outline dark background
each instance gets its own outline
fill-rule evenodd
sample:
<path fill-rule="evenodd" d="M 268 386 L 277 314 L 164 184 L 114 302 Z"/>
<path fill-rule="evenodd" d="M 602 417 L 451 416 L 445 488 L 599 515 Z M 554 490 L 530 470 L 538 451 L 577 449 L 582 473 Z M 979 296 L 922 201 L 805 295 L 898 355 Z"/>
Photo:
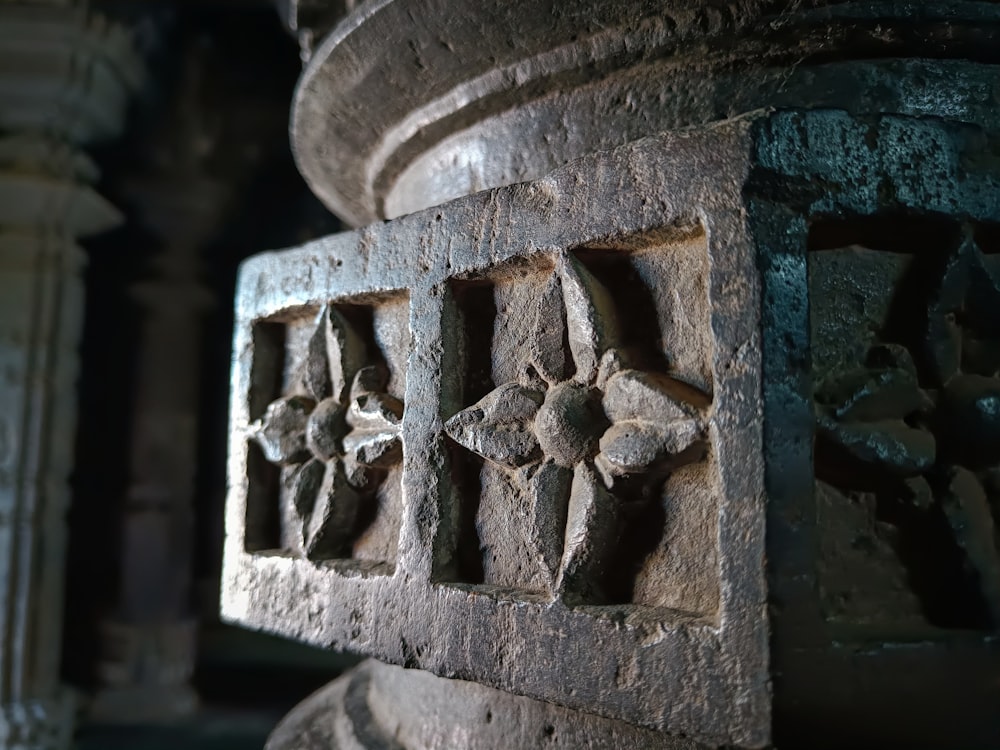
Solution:
<path fill-rule="evenodd" d="M 105 3 L 98 9 L 131 24 L 150 71 L 143 91 L 134 103 L 123 139 L 90 150 L 103 171 L 99 191 L 127 215 L 123 227 L 86 243 L 90 263 L 85 278 L 87 297 L 79 383 L 80 406 L 69 538 L 63 660 L 64 680 L 81 691 L 80 748 L 260 748 L 274 723 L 296 703 L 338 674 L 353 659 L 223 625 L 216 618 L 222 543 L 229 372 L 234 284 L 239 262 L 257 252 L 294 245 L 341 229 L 340 224 L 309 192 L 292 162 L 287 132 L 290 99 L 301 68 L 298 44 L 285 30 L 275 9 L 267 3 L 193 2 L 170 3 L 131 2 Z M 98 621 L 113 613 L 121 570 L 120 512 L 128 481 L 129 448 L 141 311 L 128 293 L 132 284 L 155 276 L 154 259 L 167 243 L 185 240 L 188 228 L 181 222 L 165 237 L 155 212 L 177 190 L 198 194 L 207 228 L 197 239 L 202 263 L 201 280 L 216 300 L 201 331 L 199 434 L 195 514 L 194 591 L 190 605 L 202 623 L 195 686 L 204 704 L 198 716 L 170 727 L 96 727 L 86 722 L 86 699 L 97 687 Z M 222 185 L 225 199 L 220 201 L 212 185 Z"/>

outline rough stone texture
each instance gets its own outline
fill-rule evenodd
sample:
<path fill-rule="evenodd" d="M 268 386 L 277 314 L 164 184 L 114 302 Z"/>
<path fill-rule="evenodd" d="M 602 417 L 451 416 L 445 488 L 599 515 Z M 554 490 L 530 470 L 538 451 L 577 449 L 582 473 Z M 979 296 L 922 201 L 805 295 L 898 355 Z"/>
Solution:
<path fill-rule="evenodd" d="M 287 715 L 272 733 L 264 750 L 362 750 L 433 750 L 437 748 L 460 748 L 467 750 L 566 748 L 571 749 L 643 748 L 650 750 L 698 750 L 705 746 L 619 721 L 610 720 L 517 696 L 469 682 L 439 678 L 423 671 L 402 669 L 370 660 L 313 694 Z"/>
<path fill-rule="evenodd" d="M 817 474 L 840 489 L 844 520 L 852 504 L 866 508 L 861 517 L 842 529 L 821 524 L 828 544 L 866 550 L 866 527 L 876 526 L 877 545 L 891 547 L 877 555 L 866 552 L 872 575 L 860 576 L 838 555 L 826 555 L 819 582 L 826 589 L 835 580 L 836 597 L 826 603 L 837 620 L 852 622 L 917 618 L 924 627 L 1000 627 L 1000 562 L 987 495 L 991 479 L 1000 464 L 1000 381 L 997 377 L 1000 340 L 1000 269 L 988 240 L 977 238 L 976 220 L 889 216 L 813 225 L 813 251 L 808 255 L 813 363 L 818 431 Z M 906 571 L 900 596 L 917 599 L 906 606 L 884 595 L 887 587 L 877 576 Z"/>
<path fill-rule="evenodd" d="M 919 745 L 987 745 L 1000 729 L 997 630 L 997 360 L 998 138 L 990 129 L 932 119 L 829 111 L 763 113 L 701 129 L 664 135 L 580 160 L 538 181 L 479 194 L 427 211 L 247 262 L 239 286 L 223 613 L 233 621 L 340 648 L 716 744 L 763 746 L 769 741 L 771 676 L 785 743 L 830 746 L 849 738 Z M 367 307 L 370 318 L 405 296 L 410 315 L 367 341 L 403 369 L 402 472 L 384 481 L 400 488 L 398 555 L 380 567 L 358 559 L 310 560 L 283 546 L 282 515 L 290 501 L 252 440 L 252 424 L 282 392 L 293 392 L 304 342 L 323 306 Z M 765 494 L 768 541 L 768 611 L 763 578 Z M 707 321 L 705 334 L 685 338 L 692 321 Z M 674 252 L 702 261 L 677 264 Z"/>
<path fill-rule="evenodd" d="M 126 32 L 70 3 L 0 3 L 0 169 L 0 552 L 0 600 L 5 605 L 0 618 L 0 748 L 54 750 L 67 746 L 73 723 L 71 697 L 59 684 L 66 512 L 76 412 L 74 398 L 83 291 L 80 275 L 85 256 L 75 239 L 115 227 L 121 215 L 89 186 L 99 177 L 93 163 L 75 147 L 82 142 L 116 135 L 123 123 L 125 102 L 143 73 Z"/>
<path fill-rule="evenodd" d="M 390 661 L 718 744 L 766 745 L 770 726 L 764 572 L 764 520 L 758 278 L 743 200 L 758 125 L 746 119 L 700 133 L 665 136 L 584 160 L 535 183 L 484 193 L 432 210 L 245 263 L 239 281 L 233 384 L 230 473 L 222 610 L 226 619 L 326 646 L 360 651 Z M 366 346 L 359 363 L 380 362 L 389 372 L 387 394 L 403 403 L 401 466 L 377 476 L 378 492 L 359 499 L 349 473 L 322 500 L 335 509 L 363 503 L 362 524 L 342 526 L 335 512 L 321 519 L 321 532 L 357 540 L 321 550 L 302 546 L 302 529 L 316 521 L 289 476 L 302 468 L 272 464 L 259 444 L 260 420 L 277 398 L 320 396 L 307 390 L 315 337 L 324 335 L 334 309 Z M 397 547 L 378 560 L 360 553 L 365 523 L 398 530 Z M 708 328 L 687 341 L 684 332 L 703 320 Z M 692 293 L 679 316 L 675 290 Z"/>
<path fill-rule="evenodd" d="M 1000 503 L 997 283 L 1000 5 L 989 2 L 846 0 L 645 3 L 614 0 L 482 3 L 456 14 L 453 4 L 428 0 L 371 0 L 340 22 L 308 63 L 293 104 L 292 145 L 306 180 L 329 207 L 353 225 L 400 216 L 487 188 L 485 193 L 247 265 L 242 283 L 236 349 L 225 611 L 241 622 L 714 743 L 765 744 L 773 706 L 780 746 L 992 746 L 1000 735 L 998 507 Z M 398 553 L 364 557 L 357 541 L 306 562 L 293 540 L 304 521 L 286 470 L 270 465 L 247 431 L 272 400 L 300 396 L 302 350 L 321 308 L 361 306 L 377 322 L 388 294 L 409 304 L 408 318 L 364 337 L 405 386 L 400 473 L 381 477 L 366 518 L 397 532 Z M 765 494 L 771 647 L 767 663 L 761 536 Z M 347 542 L 364 537 L 365 514 L 353 514 Z"/>
<path fill-rule="evenodd" d="M 892 116 L 858 118 L 832 111 L 772 116 L 757 149 L 758 169 L 748 195 L 763 277 L 766 466 L 769 503 L 768 538 L 776 711 L 786 727 L 777 743 L 839 746 L 848 738 L 908 747 L 991 746 L 1000 732 L 997 627 L 997 496 L 995 448 L 1000 442 L 991 414 L 997 380 L 997 223 L 999 216 L 996 128 Z M 935 687 L 945 682 L 955 687 L 945 696 Z"/>
<path fill-rule="evenodd" d="M 916 5 L 888 0 L 743 0 L 739 2 L 588 0 L 519 0 L 458 6 L 437 0 L 368 0 L 342 21 L 317 49 L 305 71 L 293 104 L 293 147 L 299 167 L 316 194 L 352 226 L 401 215 L 480 190 L 535 179 L 579 156 L 668 130 L 711 122 L 763 107 L 839 107 L 856 114 L 888 112 L 914 116 L 934 115 L 974 122 L 994 121 L 999 104 L 994 66 L 1000 33 L 1000 5 L 986 1 L 937 0 Z M 341 0 L 328 0 L 321 5 L 333 12 Z"/>

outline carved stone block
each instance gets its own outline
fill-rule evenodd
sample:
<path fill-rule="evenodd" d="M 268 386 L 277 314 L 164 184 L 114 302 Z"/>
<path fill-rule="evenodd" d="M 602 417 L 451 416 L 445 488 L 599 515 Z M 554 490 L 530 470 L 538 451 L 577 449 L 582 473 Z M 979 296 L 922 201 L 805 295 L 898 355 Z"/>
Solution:
<path fill-rule="evenodd" d="M 392 574 L 396 560 L 402 511 L 402 422 L 406 384 L 407 358 L 410 348 L 407 294 L 368 294 L 349 300 L 279 314 L 255 323 L 254 399 L 250 432 L 253 442 L 250 458 L 260 480 L 249 499 L 254 525 L 247 542 L 254 549 L 286 549 L 312 560 L 340 561 L 345 568 Z M 270 392 L 274 398 L 268 403 L 261 399 Z"/>
<path fill-rule="evenodd" d="M 764 507 L 760 412 L 759 285 L 741 200 L 751 141 L 749 120 L 697 136 L 665 137 L 581 162 L 535 183 L 484 193 L 422 213 L 247 262 L 239 286 L 223 615 L 237 622 L 653 727 L 753 746 L 767 743 L 769 722 L 764 570 Z"/>
<path fill-rule="evenodd" d="M 439 207 L 248 261 L 241 272 L 237 303 L 223 615 L 232 621 L 719 745 L 762 747 L 770 741 L 772 675 L 788 701 L 834 712 L 858 699 L 825 686 L 863 684 L 868 695 L 901 676 L 901 653 L 926 670 L 941 649 L 979 664 L 969 678 L 983 688 L 997 662 L 989 631 L 997 624 L 996 479 L 996 223 L 1000 217 L 989 157 L 997 143 L 976 128 L 902 117 L 857 118 L 840 111 L 770 113 L 649 139 L 576 161 L 538 181 L 473 195 Z M 921 580 L 912 567 L 916 542 L 948 576 Z M 943 582 L 965 586 L 942 599 L 924 589 Z M 972 629 L 958 647 L 948 640 L 950 627 Z"/>

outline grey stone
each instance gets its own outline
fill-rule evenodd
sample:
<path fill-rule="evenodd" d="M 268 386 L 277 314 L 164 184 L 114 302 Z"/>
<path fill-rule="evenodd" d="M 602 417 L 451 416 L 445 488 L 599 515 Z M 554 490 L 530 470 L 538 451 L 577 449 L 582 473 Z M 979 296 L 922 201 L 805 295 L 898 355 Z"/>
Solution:
<path fill-rule="evenodd" d="M 841 446 L 853 457 L 888 469 L 906 477 L 916 476 L 929 470 L 934 466 L 936 455 L 936 440 L 930 432 L 909 427 L 903 420 L 879 420 L 855 424 L 841 424 L 822 418 L 817 422 L 821 433 Z"/>
<path fill-rule="evenodd" d="M 989 677 L 998 669 L 991 571 L 996 553 L 985 541 L 996 521 L 981 511 L 996 500 L 977 503 L 976 483 L 987 488 L 990 471 L 948 433 L 952 409 L 944 404 L 946 390 L 990 359 L 954 357 L 955 347 L 988 340 L 993 316 L 964 293 L 939 306 L 941 284 L 956 275 L 955 256 L 979 279 L 996 246 L 994 228 L 998 218 L 991 153 L 997 122 L 987 119 L 982 127 L 905 117 L 851 117 L 841 112 L 772 117 L 774 140 L 757 154 L 772 177 L 760 179 L 751 212 L 768 227 L 759 231 L 764 295 L 765 439 L 775 712 L 793 745 L 816 737 L 893 744 L 981 744 L 1000 727 L 988 705 L 1000 698 Z M 961 492 L 968 510 L 957 525 L 947 515 L 958 509 L 950 479 L 966 460 L 976 466 Z M 876 447 L 894 444 L 924 448 L 905 459 L 908 477 Z M 829 437 L 827 430 L 867 435 L 868 447 L 853 455 Z M 942 680 L 946 673 L 960 686 L 957 695 L 909 688 Z M 961 364 L 958 373 L 941 367 L 939 351 Z M 947 718 L 965 710 L 968 723 L 958 726 Z M 976 295 L 992 293 L 978 282 Z M 946 325 L 927 326 L 938 316 Z"/>
<path fill-rule="evenodd" d="M 253 426 L 254 438 L 261 447 L 267 459 L 275 463 L 297 463 L 308 457 L 307 446 L 307 428 L 316 423 L 311 418 L 317 406 L 311 399 L 298 396 L 292 396 L 274 402 L 268 406 L 267 414 Z M 316 451 L 316 440 L 310 435 L 308 450 Z"/>
<path fill-rule="evenodd" d="M 286 716 L 270 736 L 264 750 L 387 750 L 401 748 L 420 750 L 461 747 L 465 750 L 489 750 L 493 748 L 593 748 L 647 748 L 651 750 L 699 750 L 704 747 L 688 739 L 670 737 L 653 731 L 513 695 L 473 683 L 439 678 L 419 670 L 406 670 L 370 660 L 312 695 Z"/>
<path fill-rule="evenodd" d="M 651 138 L 579 160 L 533 183 L 494 190 L 293 250 L 260 256 L 243 267 L 239 297 L 223 614 L 234 621 L 330 647 L 346 647 L 393 662 L 716 745 L 764 746 L 769 742 L 770 708 L 823 725 L 830 706 L 853 719 L 853 730 L 828 726 L 834 737 L 861 731 L 869 702 L 894 718 L 873 736 L 977 738 L 995 726 L 995 713 L 972 708 L 967 726 L 936 726 L 957 705 L 980 706 L 997 697 L 993 629 L 995 466 L 966 467 L 946 436 L 948 392 L 975 374 L 992 394 L 990 289 L 992 226 L 1000 221 L 992 156 L 997 136 L 989 128 L 900 116 L 859 116 L 833 111 L 761 113 L 708 127 Z M 402 470 L 381 486 L 400 490 L 398 553 L 375 567 L 354 548 L 319 566 L 249 521 L 289 503 L 283 492 L 263 493 L 263 477 L 248 457 L 247 429 L 263 407 L 254 387 L 271 370 L 294 372 L 296 345 L 277 349 L 253 332 L 263 326 L 294 326 L 328 304 L 365 308 L 376 322 L 402 297 L 410 307 L 406 335 L 368 335 L 367 346 L 396 367 L 392 379 L 403 383 Z M 957 250 L 976 282 L 941 310 L 956 330 L 940 337 L 922 324 L 936 313 L 933 290 Z M 905 675 L 968 674 L 950 698 L 931 690 L 883 700 Z M 931 343 L 980 347 L 941 385 Z M 599 438 L 560 439 L 593 402 Z M 517 463 L 498 448 L 507 426 L 529 445 Z M 620 472 L 610 471 L 609 458 L 620 434 L 624 440 Z M 548 398 L 585 385 L 592 395 L 578 399 Z M 765 518 L 769 587 L 765 589 Z"/>
<path fill-rule="evenodd" d="M 770 726 L 763 555 L 764 507 L 760 412 L 759 309 L 753 245 L 739 211 L 760 120 L 746 119 L 698 133 L 664 136 L 579 162 L 536 183 L 473 196 L 436 209 L 247 262 L 239 286 L 223 617 L 325 646 L 357 650 L 394 662 L 711 743 L 764 746 Z M 302 356 L 297 330 L 329 305 L 360 310 L 377 322 L 398 293 L 409 301 L 408 337 L 359 331 L 370 357 L 385 359 L 396 382 L 403 382 L 402 473 L 388 474 L 382 487 L 402 491 L 403 504 L 375 511 L 399 513 L 398 554 L 375 568 L 348 544 L 320 566 L 305 551 L 282 545 L 283 529 L 251 524 L 252 517 L 285 518 L 293 498 L 284 490 L 268 491 L 261 463 L 250 462 L 250 426 L 266 403 L 253 384 L 284 379 L 279 391 L 294 394 Z M 658 441 L 654 450 L 621 462 L 610 484 L 597 469 L 602 437 L 613 427 L 602 401 L 609 392 L 612 415 L 641 419 Z M 683 489 L 677 501 L 693 504 L 671 512 L 670 536 L 689 559 L 675 560 L 669 544 L 647 558 L 619 540 L 640 530 L 642 514 L 672 507 L 672 488 Z M 690 339 L 675 334 L 673 285 L 699 293 L 685 301 L 693 319 L 708 320 L 709 330 Z M 663 335 L 631 314 L 632 297 L 647 294 L 667 325 Z M 495 301 L 496 319 L 456 337 L 452 332 L 484 309 L 467 302 L 488 292 Z M 479 555 L 481 578 L 455 567 L 460 545 Z M 284 348 L 267 349 L 281 337 L 254 336 L 261 326 L 286 326 Z M 703 260 L 674 265 L 666 260 L 675 250 Z M 485 367 L 490 383 L 472 384 L 471 368 Z M 619 281 L 631 268 L 643 271 L 642 283 Z M 399 253 L 399 247 L 426 248 L 414 254 Z M 462 514 L 476 522 L 458 527 Z"/>
<path fill-rule="evenodd" d="M 450 418 L 445 426 L 449 436 L 468 449 L 504 466 L 515 468 L 538 458 L 540 447 L 532 423 L 544 399 L 544 395 L 514 383 L 507 383 L 491 392 L 476 404 Z"/>
<path fill-rule="evenodd" d="M 292 138 L 298 166 L 316 194 L 351 226 L 399 216 L 481 190 L 533 180 L 578 157 L 662 132 L 709 123 L 761 108 L 842 108 L 854 114 L 890 112 L 917 117 L 938 116 L 984 124 L 995 121 L 997 105 L 990 47 L 997 40 L 998 9 L 994 3 L 940 1 L 922 5 L 920 13 L 890 0 L 787 2 L 782 0 L 706 3 L 686 2 L 640 3 L 617 0 L 520 0 L 463 7 L 431 0 L 380 0 L 360 4 L 317 48 L 305 70 L 293 103 Z M 849 163 L 852 156 L 829 141 L 830 165 Z M 341 0 L 330 0 L 322 5 L 336 16 Z"/>

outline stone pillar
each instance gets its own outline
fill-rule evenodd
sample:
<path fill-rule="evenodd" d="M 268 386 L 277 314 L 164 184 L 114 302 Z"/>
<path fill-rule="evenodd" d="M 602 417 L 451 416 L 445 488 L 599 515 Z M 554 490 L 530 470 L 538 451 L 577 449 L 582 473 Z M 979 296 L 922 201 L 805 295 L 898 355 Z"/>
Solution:
<path fill-rule="evenodd" d="M 140 318 L 129 455 L 130 481 L 121 511 L 120 589 L 114 615 L 101 624 L 104 644 L 99 674 L 104 685 L 90 709 L 93 719 L 116 723 L 145 723 L 169 721 L 195 712 L 199 701 L 190 683 L 197 655 L 197 622 L 193 608 L 194 503 L 199 441 L 198 425 L 203 317 L 215 302 L 210 290 L 203 282 L 202 251 L 224 216 L 230 189 L 208 176 L 204 162 L 211 154 L 217 137 L 200 111 L 204 59 L 197 47 L 185 49 L 180 61 L 183 71 L 170 116 L 148 139 L 148 162 L 125 182 L 138 207 L 137 216 L 160 246 L 131 290 Z"/>
<path fill-rule="evenodd" d="M 92 705 L 91 716 L 98 721 L 133 723 L 164 721 L 188 715 L 197 708 L 197 697 L 189 683 L 194 671 L 197 649 L 197 623 L 192 608 L 192 582 L 195 473 L 198 465 L 198 424 L 202 314 L 213 305 L 213 294 L 202 283 L 199 253 L 218 216 L 222 187 L 193 175 L 130 184 L 130 190 L 144 207 L 143 218 L 163 244 L 150 265 L 148 278 L 133 287 L 132 294 L 141 315 L 130 455 L 131 479 L 121 514 L 121 586 L 115 616 L 101 624 L 104 648 L 99 672 L 104 686 Z"/>
<path fill-rule="evenodd" d="M 894 2 L 485 2 L 388 0 L 363 4 L 335 28 L 307 64 L 293 103 L 292 141 L 300 171 L 328 208 L 359 229 L 244 263 L 237 295 L 222 612 L 229 620 L 328 647 L 350 649 L 399 666 L 365 666 L 308 700 L 273 735 L 270 748 L 507 746 L 510 736 L 495 727 L 528 725 L 517 746 L 620 746 L 622 721 L 673 747 L 991 746 L 1000 731 L 1000 548 L 1000 332 L 999 69 L 1000 5 L 988 2 L 931 2 L 915 13 Z M 565 722 L 527 699 L 577 712 Z M 439 678 L 404 676 L 399 667 L 425 669 Z M 439 721 L 449 705 L 463 716 Z"/>
<path fill-rule="evenodd" d="M 72 730 L 73 708 L 68 692 L 59 685 L 66 511 L 74 440 L 77 351 L 83 315 L 81 269 L 86 258 L 75 239 L 109 229 L 121 221 L 119 213 L 92 189 L 97 168 L 78 148 L 80 144 L 116 136 L 123 123 L 127 98 L 139 83 L 141 68 L 126 32 L 70 3 L 0 3 L 0 200 L 0 500 L 0 602 L 0 747 L 20 750 L 66 748 Z"/>

